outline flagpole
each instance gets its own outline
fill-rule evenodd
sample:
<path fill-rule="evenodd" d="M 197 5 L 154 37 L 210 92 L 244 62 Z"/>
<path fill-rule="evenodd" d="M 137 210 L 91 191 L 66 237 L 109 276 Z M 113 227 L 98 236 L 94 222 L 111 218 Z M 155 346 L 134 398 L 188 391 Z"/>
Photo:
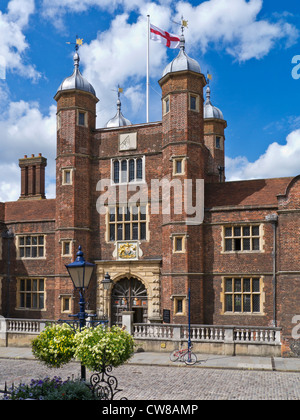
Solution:
<path fill-rule="evenodd" d="M 150 15 L 147 15 L 147 72 L 146 91 L 146 122 L 149 123 L 149 88 L 150 84 L 149 79 L 149 67 L 150 43 Z"/>

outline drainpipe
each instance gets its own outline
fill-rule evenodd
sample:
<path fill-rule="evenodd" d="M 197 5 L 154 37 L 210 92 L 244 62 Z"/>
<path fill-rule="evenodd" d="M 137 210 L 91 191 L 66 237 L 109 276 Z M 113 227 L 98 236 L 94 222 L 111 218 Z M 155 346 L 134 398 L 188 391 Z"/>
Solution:
<path fill-rule="evenodd" d="M 265 220 L 271 223 L 272 224 L 273 232 L 273 250 L 272 254 L 273 262 L 273 283 L 272 281 L 273 287 L 273 326 L 277 328 L 277 318 L 276 307 L 277 295 L 276 291 L 277 287 L 276 266 L 277 242 L 277 235 L 278 215 L 276 214 L 272 214 L 265 217 Z"/>
<path fill-rule="evenodd" d="M 7 240 L 7 298 L 6 307 L 7 305 L 6 312 L 6 318 L 9 318 L 10 314 L 10 286 L 11 266 L 11 258 L 10 241 L 14 239 L 14 234 L 12 230 L 10 229 L 2 233 L 2 238 L 8 239 Z"/>

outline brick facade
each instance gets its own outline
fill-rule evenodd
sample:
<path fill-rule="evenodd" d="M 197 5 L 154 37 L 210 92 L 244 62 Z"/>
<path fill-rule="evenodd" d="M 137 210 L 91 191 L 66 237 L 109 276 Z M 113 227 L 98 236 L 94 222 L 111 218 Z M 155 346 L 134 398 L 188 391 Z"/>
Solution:
<path fill-rule="evenodd" d="M 224 182 L 224 152 L 226 121 L 214 118 L 203 119 L 203 92 L 206 82 L 204 75 L 187 70 L 168 74 L 159 81 L 162 91 L 162 122 L 111 128 L 96 129 L 96 106 L 98 99 L 91 93 L 76 89 L 58 92 L 55 98 L 57 102 L 57 117 L 56 200 L 44 199 L 44 173 L 47 160 L 41 156 L 20 159 L 21 177 L 21 196 L 18 202 L 0 203 L 1 252 L 0 259 L 0 315 L 20 318 L 59 319 L 77 311 L 77 296 L 64 266 L 74 260 L 78 246 L 82 246 L 86 260 L 97 265 L 87 296 L 88 308 L 99 315 L 107 315 L 112 319 L 117 306 L 123 300 L 124 309 L 135 310 L 136 321 L 162 322 L 163 310 L 169 310 L 171 323 L 188 323 L 188 290 L 191 289 L 191 323 L 225 325 L 278 326 L 283 327 L 283 340 L 288 351 L 292 341 L 293 317 L 299 315 L 300 275 L 299 239 L 300 235 L 300 177 L 232 182 Z M 126 203 L 119 196 L 123 182 L 114 184 L 114 162 L 127 168 L 127 176 L 136 176 L 138 159 L 142 165 L 142 178 L 128 194 L 129 201 L 146 186 L 146 193 L 138 204 L 148 209 L 146 216 L 109 216 L 110 203 L 105 203 L 103 215 L 98 213 L 101 194 L 110 194 L 112 185 L 117 195 L 115 206 L 124 207 Z M 186 221 L 192 216 L 185 206 L 184 188 L 189 180 L 193 181 L 190 204 L 194 206 L 201 197 L 196 190 L 196 180 L 204 180 L 203 220 L 195 223 Z M 136 279 L 146 289 L 146 297 L 135 290 L 130 304 L 124 299 L 117 302 L 113 301 L 112 294 L 129 279 Z M 154 192 L 153 180 L 171 182 L 170 197 L 161 187 L 159 196 L 153 200 Z M 107 294 L 102 288 L 101 281 L 107 270 L 114 283 L 113 291 Z M 127 243 L 134 251 L 130 258 L 120 255 L 119 246 Z M 120 142 L 130 136 L 136 139 L 136 146 L 121 148 Z M 196 98 L 197 108 L 190 109 L 190 96 Z M 109 180 L 102 191 L 99 181 Z M 183 207 L 180 212 L 174 210 L 178 205 Z M 165 212 L 170 199 L 170 212 Z M 8 240 L 7 230 L 13 236 Z"/>

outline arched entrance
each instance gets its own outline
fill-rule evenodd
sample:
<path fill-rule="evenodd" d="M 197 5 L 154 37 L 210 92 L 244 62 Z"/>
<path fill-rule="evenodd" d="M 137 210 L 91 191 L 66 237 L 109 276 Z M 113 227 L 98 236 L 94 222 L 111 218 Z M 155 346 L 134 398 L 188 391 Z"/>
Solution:
<path fill-rule="evenodd" d="M 117 282 L 114 287 L 112 291 L 112 299 L 111 303 L 112 313 L 112 324 L 120 326 L 122 325 L 122 311 L 134 311 L 134 317 L 133 319 L 134 323 L 147 323 L 148 319 L 148 300 L 147 291 L 143 283 L 137 279 L 132 277 L 131 279 L 124 278 Z"/>

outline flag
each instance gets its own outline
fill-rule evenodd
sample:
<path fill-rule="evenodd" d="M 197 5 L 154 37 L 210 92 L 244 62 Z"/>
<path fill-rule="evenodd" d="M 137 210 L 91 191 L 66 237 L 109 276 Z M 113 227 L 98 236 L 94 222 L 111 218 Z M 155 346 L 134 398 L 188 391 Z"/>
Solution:
<path fill-rule="evenodd" d="M 177 35 L 171 34 L 151 24 L 150 27 L 150 39 L 154 41 L 159 42 L 163 44 L 169 48 L 175 49 L 180 47 L 180 39 Z"/>

